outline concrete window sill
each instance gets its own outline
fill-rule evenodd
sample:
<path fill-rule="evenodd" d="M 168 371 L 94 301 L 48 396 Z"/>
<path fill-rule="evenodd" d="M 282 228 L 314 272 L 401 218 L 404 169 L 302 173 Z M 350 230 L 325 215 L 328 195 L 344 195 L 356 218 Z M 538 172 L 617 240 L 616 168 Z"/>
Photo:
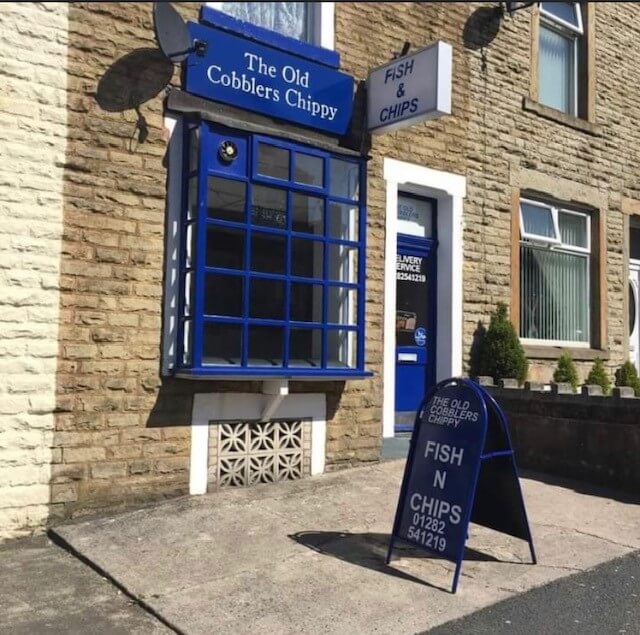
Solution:
<path fill-rule="evenodd" d="M 586 348 L 559 347 L 528 345 L 523 345 L 527 359 L 557 360 L 564 353 L 568 353 L 576 361 L 593 361 L 598 356 L 603 360 L 608 360 L 610 356 L 609 350 Z"/>
<path fill-rule="evenodd" d="M 523 97 L 523 110 L 529 112 L 533 113 L 543 118 L 580 131 L 584 132 L 593 136 L 602 136 L 602 128 L 598 125 L 575 116 L 567 114 L 539 103 L 527 97 Z"/>

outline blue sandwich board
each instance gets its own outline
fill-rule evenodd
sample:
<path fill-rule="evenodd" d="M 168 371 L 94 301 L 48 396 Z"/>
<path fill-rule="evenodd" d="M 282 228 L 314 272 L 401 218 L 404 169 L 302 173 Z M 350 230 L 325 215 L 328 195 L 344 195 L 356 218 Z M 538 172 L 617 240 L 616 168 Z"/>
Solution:
<path fill-rule="evenodd" d="M 456 563 L 452 592 L 456 592 L 463 558 L 469 523 L 473 522 L 528 541 L 532 559 L 536 563 L 535 551 L 526 513 L 505 414 L 490 394 L 478 384 L 467 379 L 452 378 L 441 382 L 427 395 L 418 412 L 413 432 L 387 557 L 389 564 L 395 542 L 399 541 L 438 555 Z"/>

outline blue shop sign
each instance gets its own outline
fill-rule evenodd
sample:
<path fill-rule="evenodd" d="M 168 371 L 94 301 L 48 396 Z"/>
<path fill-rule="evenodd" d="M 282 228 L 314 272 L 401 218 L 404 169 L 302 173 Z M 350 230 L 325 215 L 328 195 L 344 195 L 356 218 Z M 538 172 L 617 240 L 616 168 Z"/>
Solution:
<path fill-rule="evenodd" d="M 184 88 L 188 92 L 202 97 L 335 134 L 344 134 L 348 129 L 352 114 L 353 100 L 353 78 L 334 69 L 218 29 L 191 22 L 188 25 L 191 36 L 207 43 L 205 55 L 190 54 L 186 63 Z"/>

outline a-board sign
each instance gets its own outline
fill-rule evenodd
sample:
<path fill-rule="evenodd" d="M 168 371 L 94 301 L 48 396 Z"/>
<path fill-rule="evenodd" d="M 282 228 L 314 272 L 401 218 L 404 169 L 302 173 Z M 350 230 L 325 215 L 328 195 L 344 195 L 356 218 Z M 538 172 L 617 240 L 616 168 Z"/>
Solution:
<path fill-rule="evenodd" d="M 441 383 L 426 397 L 417 415 L 406 465 L 387 560 L 391 557 L 395 541 L 400 541 L 439 555 L 456 563 L 452 592 L 456 591 L 470 521 L 528 541 L 534 563 L 535 554 L 511 444 L 506 416 L 494 399 L 479 385 L 469 380 L 452 378 Z"/>

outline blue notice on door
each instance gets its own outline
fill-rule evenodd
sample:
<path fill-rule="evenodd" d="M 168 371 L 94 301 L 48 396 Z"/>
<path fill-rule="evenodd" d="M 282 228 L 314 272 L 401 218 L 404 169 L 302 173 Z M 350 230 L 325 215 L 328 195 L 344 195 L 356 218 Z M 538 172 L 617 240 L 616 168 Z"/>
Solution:
<path fill-rule="evenodd" d="M 417 346 L 425 346 L 426 342 L 426 331 L 424 327 L 419 327 L 414 331 L 414 336 L 415 342 Z"/>

